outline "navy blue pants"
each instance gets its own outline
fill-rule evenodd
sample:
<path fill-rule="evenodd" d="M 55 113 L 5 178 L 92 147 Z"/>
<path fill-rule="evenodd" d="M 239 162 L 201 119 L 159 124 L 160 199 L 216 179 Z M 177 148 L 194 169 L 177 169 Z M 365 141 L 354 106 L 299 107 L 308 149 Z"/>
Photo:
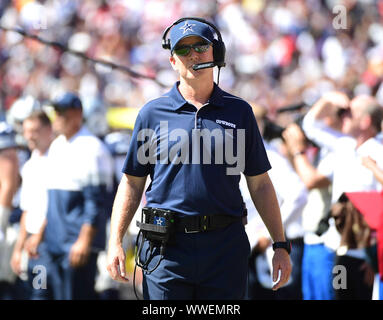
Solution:
<path fill-rule="evenodd" d="M 28 295 L 30 300 L 49 300 L 53 299 L 52 290 L 48 288 L 48 271 L 49 269 L 47 263 L 49 261 L 48 254 L 43 244 L 39 248 L 39 258 L 29 258 L 28 263 L 28 281 L 27 279 L 28 287 Z"/>
<path fill-rule="evenodd" d="M 69 300 L 92 300 L 97 299 L 95 288 L 95 280 L 97 269 L 97 261 L 98 253 L 92 252 L 89 257 L 88 262 L 83 266 L 78 268 L 74 268 L 70 266 L 68 253 L 56 255 L 48 251 L 44 245 L 38 249 L 41 253 L 39 262 L 45 266 L 47 271 L 47 292 L 42 291 L 35 296 L 34 299 L 40 299 Z"/>
<path fill-rule="evenodd" d="M 248 238 L 242 223 L 238 222 L 225 228 L 202 233 L 176 233 L 174 244 L 167 247 L 164 257 L 156 270 L 149 274 L 144 273 L 143 282 L 143 294 L 145 300 L 175 300 L 240 299 L 245 297 L 247 282 L 248 260 L 250 249 Z M 153 268 L 160 257 L 158 247 L 154 251 L 155 256 L 149 264 L 148 269 Z M 145 260 L 149 254 L 149 244 L 145 242 L 140 259 Z"/>

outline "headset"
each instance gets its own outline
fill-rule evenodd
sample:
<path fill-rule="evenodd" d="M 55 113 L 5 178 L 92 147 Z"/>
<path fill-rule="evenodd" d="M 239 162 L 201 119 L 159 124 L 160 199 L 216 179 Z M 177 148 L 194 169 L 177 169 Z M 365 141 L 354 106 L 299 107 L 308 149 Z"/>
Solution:
<path fill-rule="evenodd" d="M 198 70 L 207 68 L 211 68 L 217 65 L 219 69 L 227 64 L 225 62 L 225 57 L 226 49 L 220 32 L 215 25 L 204 19 L 196 17 L 184 17 L 176 21 L 164 31 L 162 39 L 162 47 L 165 49 L 171 49 L 170 39 L 166 39 L 167 34 L 173 26 L 181 22 L 188 20 L 193 20 L 201 22 L 211 27 L 215 32 L 218 38 L 213 40 L 213 57 L 214 61 L 196 64 L 191 67 L 195 70 Z"/>

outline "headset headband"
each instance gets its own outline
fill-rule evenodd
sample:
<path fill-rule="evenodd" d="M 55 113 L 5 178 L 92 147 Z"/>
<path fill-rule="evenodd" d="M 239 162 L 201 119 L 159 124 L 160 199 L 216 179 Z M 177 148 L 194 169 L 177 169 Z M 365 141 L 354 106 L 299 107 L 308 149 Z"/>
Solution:
<path fill-rule="evenodd" d="M 197 17 L 183 17 L 185 18 L 181 18 L 176 21 L 164 31 L 162 39 L 162 47 L 165 49 L 169 49 L 169 51 L 171 47 L 170 44 L 170 40 L 168 39 L 166 39 L 166 37 L 171 28 L 175 25 L 181 22 L 188 20 L 193 20 L 201 22 L 210 26 L 215 32 L 218 38 L 218 41 L 223 42 L 222 39 L 221 33 L 220 32 L 215 25 L 208 21 L 204 19 Z"/>
<path fill-rule="evenodd" d="M 218 72 L 217 85 L 219 82 L 220 68 L 226 66 L 225 59 L 225 55 L 226 49 L 220 32 L 215 25 L 204 19 L 196 17 L 185 17 L 179 19 L 176 21 L 164 31 L 162 39 L 162 47 L 165 49 L 171 49 L 170 39 L 166 39 L 167 34 L 173 26 L 181 22 L 188 20 L 193 20 L 198 21 L 205 24 L 209 26 L 214 30 L 216 34 L 218 39 L 213 39 L 213 61 L 208 62 L 200 63 L 193 65 L 193 69 L 197 70 L 209 68 L 213 68 L 214 66 L 218 66 Z"/>

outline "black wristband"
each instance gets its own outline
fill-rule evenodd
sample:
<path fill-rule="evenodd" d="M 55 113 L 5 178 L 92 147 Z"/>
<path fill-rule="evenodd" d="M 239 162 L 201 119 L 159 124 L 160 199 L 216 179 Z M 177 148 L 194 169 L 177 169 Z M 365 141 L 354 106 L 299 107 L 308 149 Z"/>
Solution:
<path fill-rule="evenodd" d="M 272 247 L 274 251 L 279 248 L 285 249 L 288 253 L 289 254 L 290 254 L 292 247 L 291 242 L 289 241 L 285 241 L 283 242 L 274 242 L 272 245 Z"/>

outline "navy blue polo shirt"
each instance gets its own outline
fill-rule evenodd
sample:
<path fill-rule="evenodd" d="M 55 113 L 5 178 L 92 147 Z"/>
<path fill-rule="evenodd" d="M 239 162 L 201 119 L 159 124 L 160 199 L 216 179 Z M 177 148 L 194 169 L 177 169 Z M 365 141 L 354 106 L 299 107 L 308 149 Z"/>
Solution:
<path fill-rule="evenodd" d="M 250 176 L 262 174 L 271 168 L 255 118 L 250 105 L 245 101 L 222 90 L 216 84 L 208 102 L 199 109 L 185 100 L 178 90 L 178 81 L 170 91 L 162 96 L 147 103 L 139 112 L 134 128 L 131 142 L 122 171 L 129 175 L 143 177 L 150 174 L 151 182 L 146 191 L 147 206 L 173 210 L 186 215 L 200 215 L 225 214 L 237 216 L 242 215 L 244 208 L 243 200 L 239 189 L 240 173 Z"/>

